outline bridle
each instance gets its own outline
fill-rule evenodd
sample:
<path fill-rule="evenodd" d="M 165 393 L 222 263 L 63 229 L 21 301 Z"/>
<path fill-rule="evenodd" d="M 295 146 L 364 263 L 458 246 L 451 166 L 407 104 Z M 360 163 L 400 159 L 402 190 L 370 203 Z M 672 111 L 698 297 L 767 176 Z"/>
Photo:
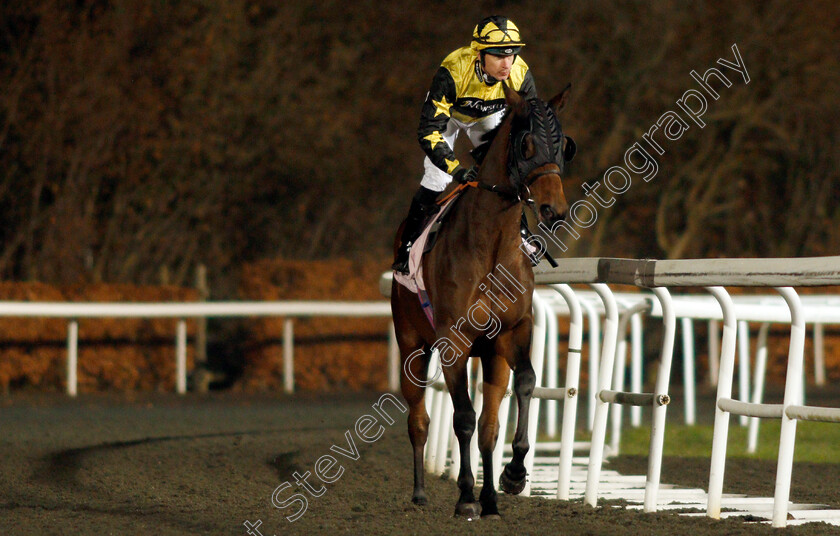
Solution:
<path fill-rule="evenodd" d="M 531 209 L 536 220 L 540 219 L 535 209 L 535 202 L 531 197 L 530 186 L 541 177 L 552 174 L 561 177 L 564 165 L 572 160 L 576 152 L 576 146 L 573 139 L 564 135 L 559 122 L 551 109 L 542 101 L 536 98 L 529 100 L 532 113 L 528 116 L 529 128 L 510 132 L 508 163 L 510 183 L 505 185 L 491 184 L 477 180 L 461 183 L 445 197 L 437 201 L 437 205 L 444 205 L 470 187 L 489 191 L 516 204 L 523 204 Z M 534 135 L 538 135 L 537 149 L 531 157 L 527 157 L 522 149 L 523 145 L 528 142 L 528 134 Z M 486 154 L 486 147 L 490 145 L 489 141 L 473 150 L 473 155 L 478 163 Z M 528 227 L 523 207 L 522 217 L 523 223 L 520 229 L 524 240 L 533 235 Z M 546 250 L 542 255 L 554 268 L 558 265 Z M 537 107 L 541 111 L 535 123 L 533 108 Z M 550 169 L 536 170 L 549 164 L 554 164 Z M 544 152 L 537 163 L 532 162 Z"/>
<path fill-rule="evenodd" d="M 573 140 L 563 134 L 560 124 L 551 108 L 543 101 L 537 98 L 530 98 L 528 102 L 530 109 L 527 128 L 522 128 L 510 133 L 510 140 L 507 166 L 511 184 L 506 185 L 488 184 L 481 181 L 474 181 L 468 185 L 490 191 L 513 202 L 527 204 L 535 211 L 529 187 L 540 178 L 547 175 L 562 175 L 564 164 L 571 161 L 576 151 L 576 146 Z M 526 156 L 526 148 L 530 145 L 535 149 L 530 157 Z M 553 163 L 550 169 L 537 170 Z"/>

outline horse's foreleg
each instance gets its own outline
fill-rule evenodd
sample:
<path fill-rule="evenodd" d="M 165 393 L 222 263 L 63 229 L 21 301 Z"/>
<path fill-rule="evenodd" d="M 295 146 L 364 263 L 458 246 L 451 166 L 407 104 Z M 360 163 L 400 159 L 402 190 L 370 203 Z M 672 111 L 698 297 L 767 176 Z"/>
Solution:
<path fill-rule="evenodd" d="M 525 487 L 527 474 L 524 464 L 524 459 L 529 449 L 529 445 L 527 433 L 528 429 L 530 402 L 536 382 L 536 375 L 530 361 L 530 324 L 527 329 L 528 335 L 527 343 L 515 346 L 514 391 L 517 401 L 518 411 L 517 424 L 512 445 L 513 451 L 512 460 L 506 466 L 500 478 L 500 485 L 505 492 L 511 494 L 520 494 Z"/>
<path fill-rule="evenodd" d="M 481 415 L 479 419 L 479 436 L 478 443 L 481 454 L 484 474 L 483 483 L 479 498 L 482 508 L 482 519 L 498 517 L 497 496 L 494 477 L 493 456 L 499 433 L 499 426 L 498 410 L 507 388 L 510 370 L 504 359 L 494 354 L 482 357 L 483 383 L 483 391 L 484 401 Z"/>
<path fill-rule="evenodd" d="M 457 483 L 461 494 L 456 504 L 455 515 L 473 519 L 480 515 L 480 504 L 476 502 L 473 489 L 475 482 L 471 467 L 470 454 L 470 442 L 476 426 L 476 415 L 468 392 L 467 373 L 468 358 L 464 358 L 446 368 L 447 384 L 451 395 L 454 408 L 453 425 L 454 431 L 459 444 L 460 458 L 460 469 Z"/>
<path fill-rule="evenodd" d="M 513 458 L 506 466 L 500 478 L 500 484 L 505 492 L 511 494 L 520 494 L 526 485 L 526 470 L 524 464 L 524 459 L 529 449 L 529 444 L 527 434 L 530 402 L 536 379 L 535 373 L 529 361 L 521 364 L 514 372 L 514 387 L 518 408 L 517 424 L 512 445 L 513 449 Z"/>
<path fill-rule="evenodd" d="M 427 499 L 424 488 L 424 450 L 427 438 L 430 419 L 426 409 L 424 397 L 429 357 L 428 349 L 425 349 L 423 356 L 413 359 L 408 365 L 404 361 L 401 379 L 401 390 L 409 406 L 408 425 L 408 432 L 413 449 L 414 467 L 414 489 L 412 497 L 412 502 L 419 505 L 426 505 Z M 410 377 L 405 373 L 410 371 Z"/>

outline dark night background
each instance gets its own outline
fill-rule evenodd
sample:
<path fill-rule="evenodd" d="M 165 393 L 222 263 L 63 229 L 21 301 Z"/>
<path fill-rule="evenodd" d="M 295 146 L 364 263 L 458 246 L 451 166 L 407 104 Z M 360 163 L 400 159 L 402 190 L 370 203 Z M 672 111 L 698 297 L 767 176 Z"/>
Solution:
<path fill-rule="evenodd" d="M 584 198 L 583 183 L 599 179 L 690 89 L 700 89 L 690 72 L 706 73 L 737 44 L 751 80 L 722 68 L 734 83 L 709 104 L 703 129 L 693 124 L 677 141 L 664 142 L 657 176 L 648 183 L 638 178 L 563 255 L 672 258 L 840 255 L 840 7 L 838 0 L 547 0 L 405 1 L 333 0 L 0 0 L 0 301 L 183 302 L 207 297 L 195 287 L 196 272 L 205 265 L 212 300 L 381 300 L 377 277 L 390 266 L 393 235 L 421 178 L 423 154 L 415 137 L 421 106 L 437 66 L 450 51 L 467 44 L 477 21 L 497 13 L 515 20 L 528 46 L 522 51 L 546 100 L 571 81 L 574 93 L 560 120 L 579 148 L 563 184 L 570 203 Z M 65 394 L 68 332 L 66 318 L 11 318 L 0 321 L 0 534 L 245 534 L 244 521 L 265 520 L 262 534 L 491 534 L 560 532 L 578 534 L 770 534 L 773 529 L 736 518 L 725 521 L 644 514 L 625 508 L 592 509 L 579 503 L 503 497 L 504 521 L 465 524 L 451 515 L 456 486 L 429 474 L 430 505 L 422 510 L 409 505 L 411 451 L 401 422 L 377 446 L 359 444 L 361 457 L 296 526 L 271 504 L 272 490 L 344 441 L 387 387 L 388 318 L 295 319 L 295 397 L 282 393 L 285 317 L 259 319 L 210 319 L 206 346 L 199 343 L 197 322 L 189 322 L 191 392 L 229 388 L 230 396 L 175 397 L 174 319 L 82 319 L 78 365 L 80 401 L 71 402 Z M 839 505 L 837 464 L 796 463 L 792 501 Z M 726 493 L 772 494 L 775 462 L 730 458 Z M 708 459 L 666 456 L 661 480 L 694 487 L 708 483 Z M 789 329 L 771 332 L 767 386 L 784 379 Z M 840 332 L 829 328 L 825 337 L 829 383 L 840 386 Z M 645 458 L 625 457 L 617 468 L 628 475 L 645 470 Z M 656 331 L 645 333 L 647 366 L 659 357 Z M 798 535 L 826 534 L 824 524 L 788 529 Z M 807 396 L 825 406 L 838 407 L 836 388 L 820 398 Z M 698 371 L 705 370 L 704 334 L 698 330 Z M 679 386 L 681 369 L 675 360 L 671 382 Z M 708 409 L 715 399 L 698 389 Z"/>
<path fill-rule="evenodd" d="M 273 258 L 379 260 L 387 268 L 393 234 L 420 179 L 423 157 L 415 136 L 421 104 L 436 67 L 449 51 L 468 43 L 474 23 L 490 13 L 505 14 L 517 23 L 529 45 L 522 51 L 545 99 L 571 80 L 574 98 L 562 118 L 566 132 L 577 140 L 579 152 L 565 183 L 570 202 L 583 197 L 581 182 L 597 179 L 611 166 L 621 164 L 624 152 L 688 89 L 699 87 L 688 73 L 715 67 L 717 58 L 733 59 L 731 45 L 736 42 L 752 81 L 748 85 L 732 70 L 732 88 L 719 87 L 720 100 L 710 101 L 703 130 L 693 125 L 678 141 L 666 143 L 657 177 L 648 183 L 638 180 L 566 254 L 652 257 L 793 256 L 837 254 L 840 244 L 838 125 L 840 118 L 840 4 L 835 2 L 611 1 L 422 2 L 216 0 L 12 1 L 0 8 L 0 279 L 54 283 L 105 282 L 156 284 L 165 273 L 169 283 L 190 285 L 196 265 L 207 264 L 215 298 L 233 297 L 244 263 Z"/>

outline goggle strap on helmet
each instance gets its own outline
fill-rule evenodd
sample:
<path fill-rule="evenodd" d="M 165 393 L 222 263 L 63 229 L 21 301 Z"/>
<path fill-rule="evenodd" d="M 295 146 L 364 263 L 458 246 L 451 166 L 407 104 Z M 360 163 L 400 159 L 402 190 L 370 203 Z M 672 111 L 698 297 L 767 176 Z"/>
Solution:
<path fill-rule="evenodd" d="M 524 46 L 518 27 L 511 21 L 504 17 L 500 16 L 493 16 L 483 19 L 475 28 L 473 34 L 473 39 L 471 45 L 475 50 L 485 50 L 490 48 L 511 49 Z"/>

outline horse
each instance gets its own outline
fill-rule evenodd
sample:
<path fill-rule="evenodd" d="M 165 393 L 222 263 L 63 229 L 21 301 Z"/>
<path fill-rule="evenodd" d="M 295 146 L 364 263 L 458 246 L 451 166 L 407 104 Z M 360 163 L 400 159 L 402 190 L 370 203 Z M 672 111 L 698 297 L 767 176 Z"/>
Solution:
<path fill-rule="evenodd" d="M 529 449 L 527 434 L 529 406 L 536 379 L 530 359 L 534 278 L 531 260 L 521 249 L 523 241 L 520 229 L 524 206 L 530 206 L 538 220 L 549 227 L 564 220 L 568 209 L 561 178 L 564 163 L 574 151 L 573 141 L 564 137 L 556 115 L 566 106 L 570 85 L 546 103 L 539 99 L 525 99 L 505 84 L 506 115 L 497 128 L 487 134 L 486 148 L 476 180 L 461 195 L 440 231 L 435 246 L 422 260 L 426 291 L 435 316 L 432 324 L 426 317 L 417 295 L 395 281 L 392 286 L 391 303 L 394 325 L 402 362 L 401 391 L 409 406 L 408 433 L 413 450 L 414 482 L 412 502 L 418 505 L 428 504 L 424 486 L 424 450 L 430 420 L 424 402 L 428 366 L 434 348 L 439 351 L 445 382 L 454 406 L 453 425 L 460 453 L 460 468 L 457 484 L 460 491 L 454 515 L 469 518 L 499 518 L 493 472 L 492 455 L 499 433 L 498 409 L 508 387 L 511 369 L 514 375 L 514 391 L 518 405 L 517 428 L 512 441 L 513 456 L 500 475 L 500 486 L 508 494 L 518 494 L 524 489 L 527 475 L 523 460 Z M 477 503 L 473 489 L 475 482 L 470 463 L 470 441 L 476 427 L 476 416 L 468 391 L 468 357 L 478 356 L 482 363 L 484 404 L 478 423 L 478 443 L 484 470 L 484 483 Z M 398 229 L 395 250 L 401 236 Z"/>

